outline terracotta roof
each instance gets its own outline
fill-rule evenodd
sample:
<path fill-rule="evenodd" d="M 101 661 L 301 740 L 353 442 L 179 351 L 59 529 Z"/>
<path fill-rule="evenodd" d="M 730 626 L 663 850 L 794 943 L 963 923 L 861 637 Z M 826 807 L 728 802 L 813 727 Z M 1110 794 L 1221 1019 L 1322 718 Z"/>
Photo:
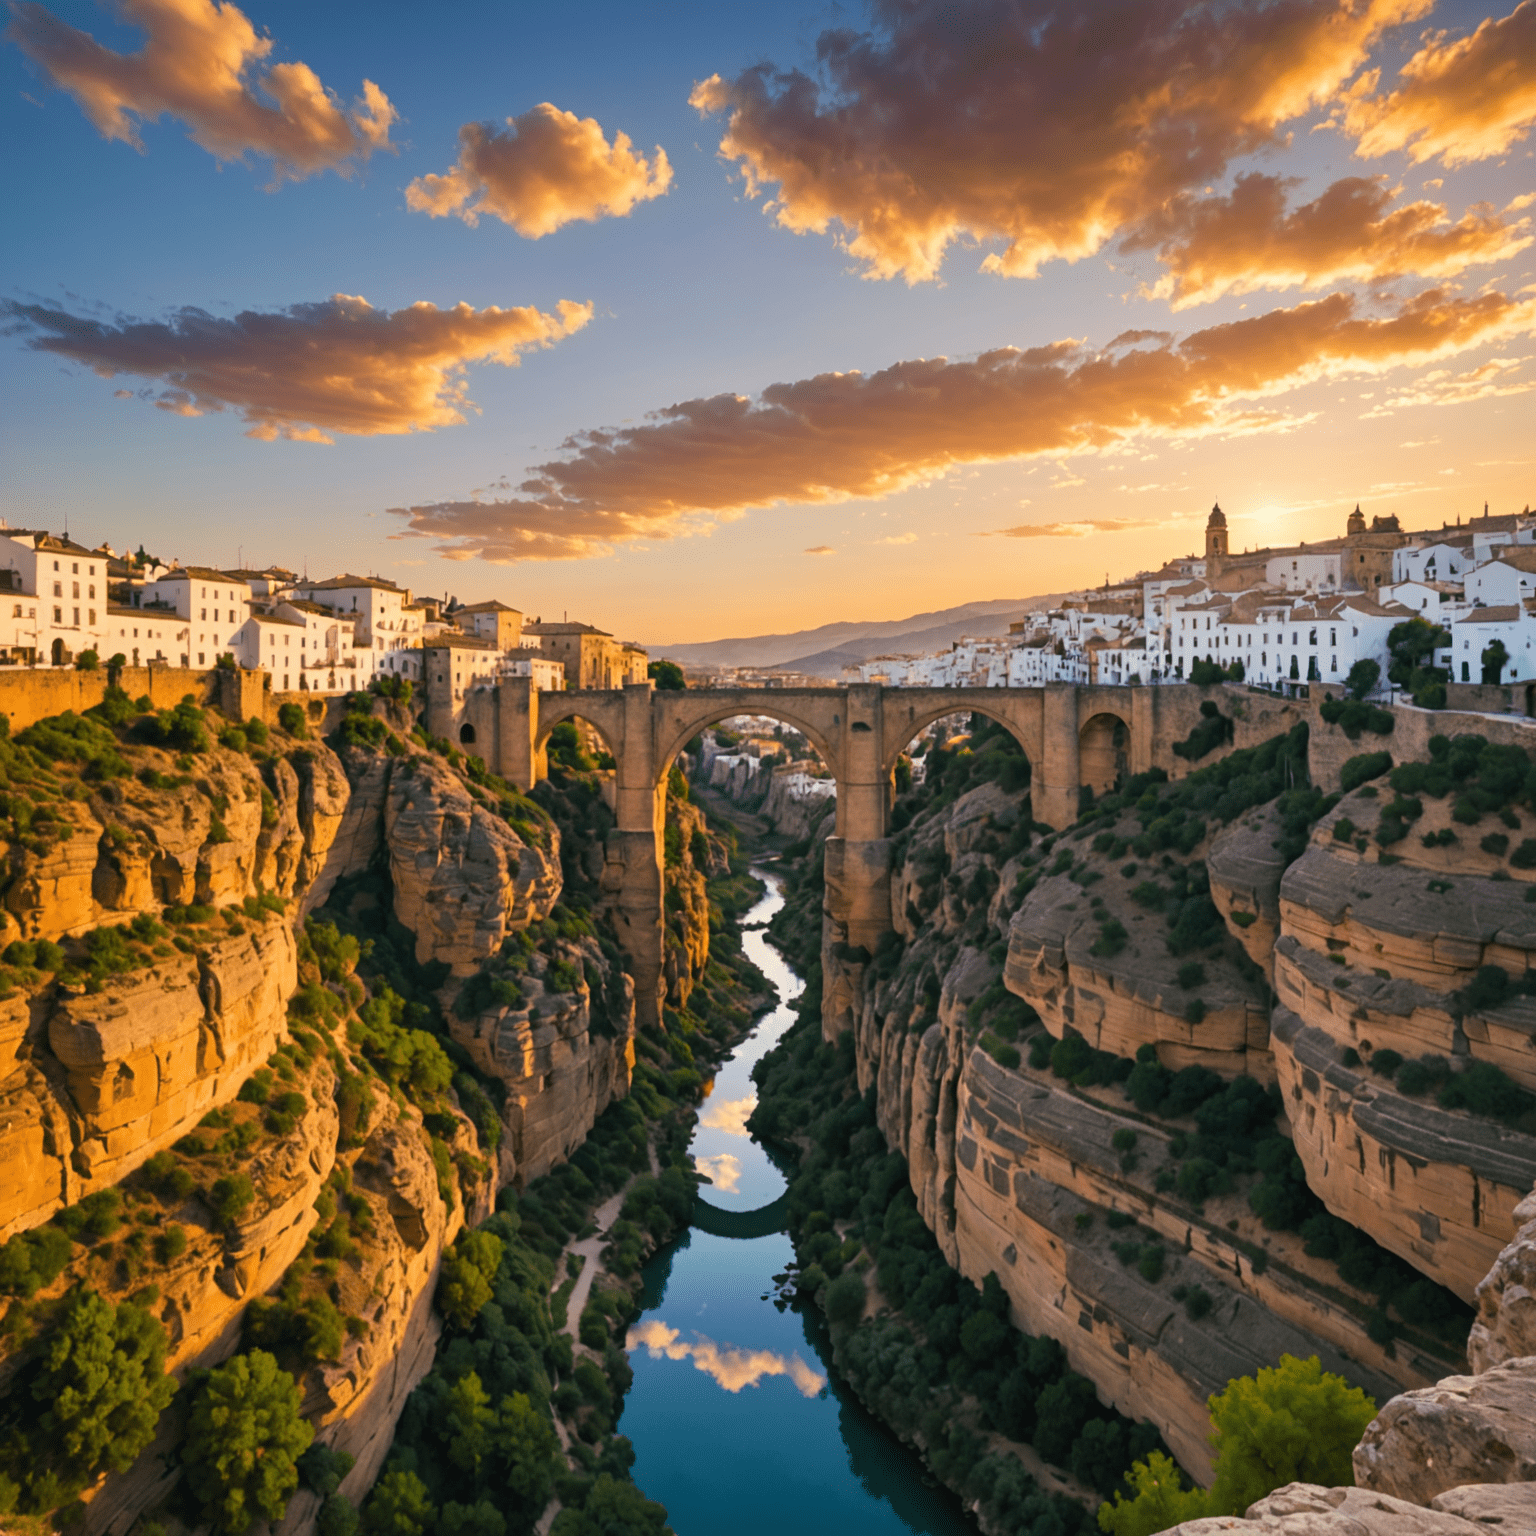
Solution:
<path fill-rule="evenodd" d="M 526 632 L 539 635 L 588 634 L 612 638 L 610 633 L 580 622 L 538 622 L 524 626 Z"/>
<path fill-rule="evenodd" d="M 166 581 L 184 577 L 190 580 L 209 580 L 244 585 L 246 581 L 242 576 L 210 568 L 196 567 L 177 567 L 169 570 L 156 580 Z"/>
<path fill-rule="evenodd" d="M 344 589 L 365 588 L 396 592 L 404 591 L 394 583 L 383 579 L 346 574 L 319 582 L 300 581 L 295 584 L 305 591 L 331 591 Z"/>
<path fill-rule="evenodd" d="M 523 610 L 518 610 L 497 600 L 490 600 L 481 603 L 466 605 L 454 610 L 454 616 L 487 612 L 500 612 L 521 614 Z"/>
<path fill-rule="evenodd" d="M 452 648 L 492 651 L 500 650 L 495 642 L 477 637 L 448 631 L 424 641 L 423 649 Z"/>
<path fill-rule="evenodd" d="M 1510 623 L 1518 621 L 1524 613 L 1523 608 L 1517 605 L 1504 605 L 1478 608 L 1464 617 L 1455 621 L 1456 624 L 1489 624 Z"/>

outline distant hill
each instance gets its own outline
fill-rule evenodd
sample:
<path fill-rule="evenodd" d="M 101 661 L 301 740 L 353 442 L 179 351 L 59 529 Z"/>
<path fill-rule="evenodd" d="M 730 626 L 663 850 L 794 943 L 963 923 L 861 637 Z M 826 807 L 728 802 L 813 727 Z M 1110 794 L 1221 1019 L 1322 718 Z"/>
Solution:
<path fill-rule="evenodd" d="M 794 633 L 735 638 L 670 646 L 648 645 L 652 657 L 664 657 L 686 665 L 779 668 L 839 681 L 844 666 L 886 653 L 925 654 L 943 650 L 961 638 L 1003 635 L 1026 611 L 1056 604 L 1067 594 L 1049 594 L 1022 598 L 980 601 L 896 620 L 863 622 L 841 621 Z"/>

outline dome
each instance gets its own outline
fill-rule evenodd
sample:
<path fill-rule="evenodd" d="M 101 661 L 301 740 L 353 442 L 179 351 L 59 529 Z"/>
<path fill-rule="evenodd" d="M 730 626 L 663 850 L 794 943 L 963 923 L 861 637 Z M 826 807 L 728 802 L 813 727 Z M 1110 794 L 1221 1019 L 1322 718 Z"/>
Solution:
<path fill-rule="evenodd" d="M 1218 504 L 1214 505 L 1209 516 L 1207 524 L 1207 529 L 1218 528 L 1226 528 L 1227 525 L 1225 515 Z"/>

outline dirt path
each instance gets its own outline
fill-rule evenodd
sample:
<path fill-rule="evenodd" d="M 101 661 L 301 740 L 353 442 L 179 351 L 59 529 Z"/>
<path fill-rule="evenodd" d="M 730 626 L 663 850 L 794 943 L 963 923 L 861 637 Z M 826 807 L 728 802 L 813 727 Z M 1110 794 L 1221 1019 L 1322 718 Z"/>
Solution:
<path fill-rule="evenodd" d="M 598 1230 L 593 1236 L 573 1242 L 566 1247 L 565 1254 L 575 1253 L 582 1256 L 585 1262 L 568 1303 L 566 1323 L 563 1331 L 575 1339 L 579 1338 L 579 1320 L 590 1294 L 593 1279 L 598 1268 L 608 1229 L 619 1215 L 627 1190 L 621 1190 L 596 1210 L 592 1218 Z M 563 1255 L 558 1276 L 566 1274 Z"/>

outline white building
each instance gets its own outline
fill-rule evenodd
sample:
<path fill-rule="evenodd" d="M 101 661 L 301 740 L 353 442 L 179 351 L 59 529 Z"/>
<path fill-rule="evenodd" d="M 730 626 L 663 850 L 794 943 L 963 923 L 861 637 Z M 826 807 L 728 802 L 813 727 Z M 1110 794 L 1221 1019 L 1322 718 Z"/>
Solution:
<path fill-rule="evenodd" d="M 1315 593 L 1342 591 L 1345 581 L 1345 569 L 1348 551 L 1310 552 L 1302 549 L 1282 553 L 1268 560 L 1265 568 L 1266 584 L 1289 591 Z"/>
<path fill-rule="evenodd" d="M 1393 552 L 1393 583 L 1408 581 L 1428 583 L 1453 580 L 1463 576 L 1475 563 L 1471 539 L 1455 541 L 1440 540 L 1399 548 Z"/>
<path fill-rule="evenodd" d="M 193 668 L 214 667 L 221 655 L 235 653 L 236 637 L 249 616 L 252 600 L 249 586 L 241 576 L 204 567 L 176 567 L 148 583 L 135 596 L 145 611 L 168 612 L 187 622 L 181 650 L 175 654 L 173 664 Z"/>
<path fill-rule="evenodd" d="M 9 585 L 0 589 L 4 604 L 0 645 L 12 664 L 22 663 L 69 666 L 86 650 L 102 651 L 108 600 L 106 556 L 44 531 L 4 529 L 0 531 L 0 573 Z"/>
<path fill-rule="evenodd" d="M 421 681 L 421 658 L 403 653 L 418 652 L 427 633 L 427 607 L 414 601 L 412 592 L 386 580 L 347 574 L 320 582 L 297 581 L 292 588 L 293 597 L 323 606 L 354 621 L 354 652 L 371 651 L 375 658 L 374 673 L 386 676 L 399 676 Z"/>
<path fill-rule="evenodd" d="M 1536 618 L 1522 604 L 1471 609 L 1449 626 L 1451 644 L 1435 652 L 1435 665 L 1447 669 L 1453 682 L 1474 684 L 1483 682 L 1482 652 L 1496 640 L 1503 642 L 1508 659 L 1500 678 L 1500 682 L 1528 682 L 1536 677 Z"/>

